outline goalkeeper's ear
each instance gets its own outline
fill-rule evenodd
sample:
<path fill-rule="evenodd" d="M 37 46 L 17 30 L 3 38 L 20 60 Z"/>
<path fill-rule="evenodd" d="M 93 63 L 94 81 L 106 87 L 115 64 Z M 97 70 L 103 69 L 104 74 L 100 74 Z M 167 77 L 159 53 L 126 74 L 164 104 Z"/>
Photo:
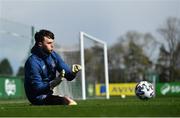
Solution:
<path fill-rule="evenodd" d="M 81 70 L 81 65 L 77 64 L 73 64 L 72 67 L 72 72 L 76 74 L 78 72 Z"/>

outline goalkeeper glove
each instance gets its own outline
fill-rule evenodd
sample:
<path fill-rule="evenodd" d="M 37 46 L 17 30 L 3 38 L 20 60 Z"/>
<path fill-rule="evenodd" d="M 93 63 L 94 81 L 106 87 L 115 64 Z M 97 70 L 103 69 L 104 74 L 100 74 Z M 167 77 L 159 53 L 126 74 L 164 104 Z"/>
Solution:
<path fill-rule="evenodd" d="M 50 82 L 50 88 L 51 90 L 58 85 L 64 80 L 65 72 L 64 68 L 60 73 L 58 77 L 51 81 Z"/>
<path fill-rule="evenodd" d="M 77 64 L 73 64 L 72 67 L 72 71 L 74 74 L 78 73 L 81 69 L 81 65 Z"/>

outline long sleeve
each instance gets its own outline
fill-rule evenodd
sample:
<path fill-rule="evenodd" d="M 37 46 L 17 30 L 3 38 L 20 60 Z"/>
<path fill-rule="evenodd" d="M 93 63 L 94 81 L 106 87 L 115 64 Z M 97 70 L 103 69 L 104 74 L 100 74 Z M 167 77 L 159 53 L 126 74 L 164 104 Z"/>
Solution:
<path fill-rule="evenodd" d="M 34 89 L 34 92 L 38 93 L 37 94 L 41 93 L 41 94 L 46 92 L 50 90 L 50 87 L 49 82 L 43 81 L 46 79 L 42 80 L 42 78 L 40 74 L 40 68 L 36 61 L 32 61 L 31 59 L 29 60 L 28 60 L 25 66 L 25 75 L 26 83 L 27 81 L 29 85 L 27 85 L 32 87 L 29 87 Z"/>
<path fill-rule="evenodd" d="M 62 70 L 63 68 L 65 71 L 65 78 L 69 81 L 73 80 L 75 78 L 76 74 L 73 73 L 71 69 L 62 59 L 57 53 L 53 52 L 53 54 L 55 57 L 57 61 L 57 66 L 56 64 L 57 68 L 57 69 L 60 73 Z"/>

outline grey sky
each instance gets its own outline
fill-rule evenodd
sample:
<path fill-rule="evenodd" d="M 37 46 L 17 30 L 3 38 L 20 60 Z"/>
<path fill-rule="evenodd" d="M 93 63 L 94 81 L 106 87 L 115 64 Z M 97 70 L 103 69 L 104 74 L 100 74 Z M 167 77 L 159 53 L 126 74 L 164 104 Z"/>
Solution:
<path fill-rule="evenodd" d="M 117 38 L 122 35 L 129 30 L 136 30 L 142 32 L 148 32 L 155 33 L 157 28 L 162 25 L 166 18 L 170 16 L 180 17 L 180 0 L 1 0 L 1 17 L 29 25 L 33 25 L 38 28 L 47 28 L 51 30 L 55 33 L 57 41 L 62 44 L 67 44 L 76 42 L 78 39 L 79 31 L 84 31 L 90 34 L 108 42 L 109 45 L 117 41 Z"/>
<path fill-rule="evenodd" d="M 54 32 L 56 38 L 56 42 L 62 46 L 67 45 L 72 45 L 77 43 L 79 39 L 79 31 L 83 31 L 98 38 L 107 42 L 109 46 L 117 41 L 118 37 L 124 35 L 127 31 L 131 30 L 135 30 L 143 33 L 148 32 L 152 33 L 156 38 L 160 38 L 157 32 L 157 28 L 163 25 L 166 19 L 171 16 L 180 18 L 180 0 L 0 0 L 0 17 L 6 19 L 17 22 L 27 25 L 34 25 L 37 29 L 46 28 Z M 15 60 L 13 65 L 18 64 Z M 16 59 L 19 60 L 19 58 Z"/>

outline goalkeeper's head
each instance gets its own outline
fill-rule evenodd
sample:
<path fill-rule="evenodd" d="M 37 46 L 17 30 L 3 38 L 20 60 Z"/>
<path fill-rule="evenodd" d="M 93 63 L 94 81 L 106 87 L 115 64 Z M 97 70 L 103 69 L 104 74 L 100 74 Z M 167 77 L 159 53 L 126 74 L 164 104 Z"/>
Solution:
<path fill-rule="evenodd" d="M 54 35 L 51 31 L 43 29 L 38 32 L 36 32 L 34 37 L 35 39 L 35 46 L 39 46 L 40 47 L 47 53 L 51 53 L 53 51 L 54 45 Z"/>

